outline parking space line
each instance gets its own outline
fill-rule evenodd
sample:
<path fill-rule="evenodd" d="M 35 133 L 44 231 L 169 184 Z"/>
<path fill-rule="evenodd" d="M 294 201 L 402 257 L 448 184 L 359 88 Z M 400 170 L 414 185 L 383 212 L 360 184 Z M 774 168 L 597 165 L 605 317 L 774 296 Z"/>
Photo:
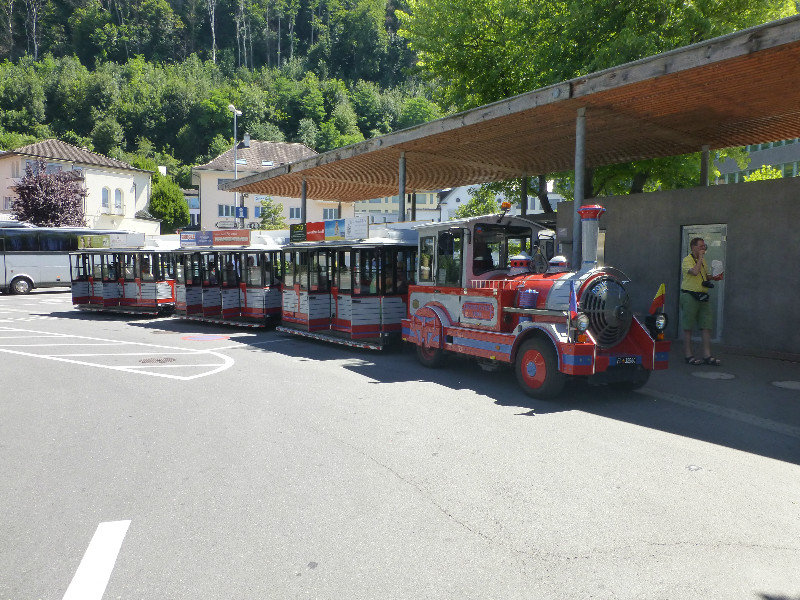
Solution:
<path fill-rule="evenodd" d="M 127 342 L 121 341 L 119 342 L 113 342 L 103 343 L 91 342 L 69 343 L 34 344 L 0 344 L 3 347 L 46 347 L 69 346 L 104 346 L 124 344 L 132 344 L 136 342 Z"/>
<path fill-rule="evenodd" d="M 101 600 L 106 588 L 131 520 L 100 523 L 97 528 L 74 576 L 62 600 Z"/>

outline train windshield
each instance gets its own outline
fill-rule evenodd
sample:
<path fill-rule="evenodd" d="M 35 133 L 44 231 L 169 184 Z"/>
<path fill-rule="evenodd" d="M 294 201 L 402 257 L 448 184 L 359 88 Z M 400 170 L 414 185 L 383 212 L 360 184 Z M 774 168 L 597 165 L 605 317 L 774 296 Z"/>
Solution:
<path fill-rule="evenodd" d="M 509 258 L 523 251 L 531 255 L 535 252 L 535 238 L 530 227 L 482 223 L 476 225 L 474 229 L 473 264 L 473 274 L 479 274 L 489 271 L 509 268 Z"/>

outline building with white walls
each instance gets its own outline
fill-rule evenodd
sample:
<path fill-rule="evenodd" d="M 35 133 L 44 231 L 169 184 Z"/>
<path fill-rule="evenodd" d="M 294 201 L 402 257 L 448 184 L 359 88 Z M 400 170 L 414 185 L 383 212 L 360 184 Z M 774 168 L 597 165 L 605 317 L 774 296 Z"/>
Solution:
<path fill-rule="evenodd" d="M 124 162 L 101 155 L 56 139 L 50 139 L 9 151 L 0 153 L 0 220 L 13 219 L 11 208 L 16 197 L 15 185 L 25 176 L 26 166 L 39 160 L 45 161 L 49 172 L 69 171 L 80 177 L 87 192 L 84 209 L 87 226 L 97 229 L 117 229 L 155 235 L 160 234 L 160 221 L 149 216 L 146 211 L 149 202 L 151 186 L 151 172 L 135 168 Z"/>

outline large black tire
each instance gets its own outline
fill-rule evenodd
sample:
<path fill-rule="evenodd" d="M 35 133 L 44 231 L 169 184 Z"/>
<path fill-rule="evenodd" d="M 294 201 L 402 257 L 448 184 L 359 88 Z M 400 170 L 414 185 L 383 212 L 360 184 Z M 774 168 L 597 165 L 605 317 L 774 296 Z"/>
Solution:
<path fill-rule="evenodd" d="M 558 358 L 553 344 L 547 340 L 534 338 L 524 342 L 517 353 L 515 364 L 515 375 L 520 386 L 527 395 L 536 398 L 551 398 L 560 394 L 566 382 L 566 376 L 558 370 Z"/>
<path fill-rule="evenodd" d="M 16 294 L 24 295 L 30 293 L 32 286 L 31 282 L 26 278 L 22 277 L 18 277 L 11 281 L 10 288 L 11 293 Z"/>
<path fill-rule="evenodd" d="M 416 345 L 416 352 L 418 360 L 422 365 L 428 368 L 437 368 L 443 365 L 445 359 L 445 355 L 443 350 L 439 348 L 432 348 Z"/>

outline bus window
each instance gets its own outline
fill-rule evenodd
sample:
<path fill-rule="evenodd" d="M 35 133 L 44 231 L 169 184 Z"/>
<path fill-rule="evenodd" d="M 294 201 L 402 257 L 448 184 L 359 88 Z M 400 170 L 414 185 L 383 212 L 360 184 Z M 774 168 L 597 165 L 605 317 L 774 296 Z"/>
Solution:
<path fill-rule="evenodd" d="M 453 287 L 461 287 L 462 256 L 463 246 L 463 230 L 459 229 L 452 230 L 439 233 L 437 248 L 437 272 L 436 281 L 437 285 Z"/>
<path fill-rule="evenodd" d="M 67 252 L 77 250 L 77 236 L 75 233 L 55 232 L 52 231 L 48 232 L 40 232 L 39 237 L 40 251 L 57 252 Z"/>
<path fill-rule="evenodd" d="M 420 250 L 419 263 L 419 276 L 418 280 L 421 282 L 433 282 L 433 271 L 434 257 L 435 237 L 421 237 L 419 246 Z"/>
<path fill-rule="evenodd" d="M 9 228 L 4 230 L 5 240 L 5 250 L 8 252 L 35 252 L 40 250 L 38 233 L 34 231 L 28 231 L 24 228 Z"/>

